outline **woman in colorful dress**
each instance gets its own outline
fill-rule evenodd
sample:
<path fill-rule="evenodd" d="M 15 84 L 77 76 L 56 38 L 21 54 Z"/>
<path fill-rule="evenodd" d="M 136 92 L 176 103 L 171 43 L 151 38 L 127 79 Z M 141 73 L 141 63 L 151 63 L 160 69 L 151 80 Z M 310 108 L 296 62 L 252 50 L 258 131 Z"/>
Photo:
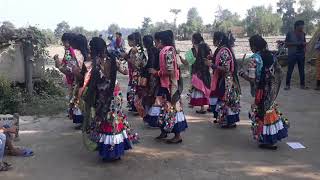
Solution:
<path fill-rule="evenodd" d="M 208 62 L 213 70 L 213 74 L 211 80 L 211 95 L 210 104 L 216 107 L 213 112 L 217 118 L 214 122 L 219 124 L 221 128 L 236 128 L 236 123 L 240 120 L 239 116 L 240 108 L 240 87 L 237 74 L 237 69 L 236 60 L 234 55 L 231 49 L 227 36 L 222 32 L 215 32 L 213 40 L 214 44 L 217 48 L 212 58 L 212 62 Z"/>
<path fill-rule="evenodd" d="M 128 62 L 129 74 L 129 81 L 127 99 L 129 104 L 129 111 L 138 112 L 138 114 L 142 117 L 144 117 L 144 111 L 145 111 L 142 105 L 142 99 L 143 91 L 146 87 L 147 80 L 141 76 L 143 67 L 146 65 L 146 58 L 144 54 L 144 50 L 142 44 L 141 36 L 140 33 L 136 32 L 128 36 L 128 43 L 131 48 L 126 58 Z"/>
<path fill-rule="evenodd" d="M 316 69 L 317 73 L 316 78 L 317 79 L 316 86 L 315 90 L 319 91 L 320 89 L 320 37 L 319 37 L 315 45 L 315 49 L 317 53 L 316 65 Z"/>
<path fill-rule="evenodd" d="M 105 161 L 116 160 L 120 159 L 124 154 L 125 150 L 128 150 L 132 148 L 130 138 L 127 132 L 128 126 L 125 115 L 122 110 L 122 94 L 119 86 L 116 82 L 116 77 L 119 64 L 114 57 L 106 56 L 106 44 L 103 39 L 96 37 L 90 41 L 91 61 L 91 65 L 87 63 L 87 68 L 88 72 L 85 77 L 84 86 L 86 90 L 82 91 L 85 102 L 85 106 L 90 107 L 89 111 L 87 107 L 86 113 L 90 114 L 88 121 L 86 124 L 85 129 L 86 136 L 90 138 L 92 149 L 98 148 L 100 157 Z M 98 143 L 96 148 L 93 143 Z"/>
<path fill-rule="evenodd" d="M 177 63 L 176 52 L 174 45 L 174 39 L 172 31 L 168 30 L 169 31 L 163 31 L 156 34 L 155 39 L 157 48 L 160 50 L 159 66 L 160 66 L 159 70 L 151 68 L 149 70 L 150 73 L 160 78 L 160 88 L 159 88 L 156 100 L 161 107 L 161 110 L 159 118 L 159 122 L 161 129 L 161 133 L 156 139 L 166 139 L 169 133 L 173 133 L 176 135 L 171 139 L 166 141 L 167 143 L 172 144 L 176 144 L 182 142 L 181 132 L 185 131 L 188 126 L 186 120 L 185 116 L 183 112 L 181 100 L 181 94 L 183 89 L 182 80 L 180 74 L 180 70 Z"/>
<path fill-rule="evenodd" d="M 193 108 L 195 106 L 199 106 L 202 108 L 198 111 L 195 113 L 204 114 L 207 112 L 204 108 L 205 105 L 209 105 L 210 89 L 210 81 L 211 83 L 210 77 L 210 73 L 209 68 L 206 64 L 206 60 L 209 55 L 210 55 L 211 51 L 208 45 L 205 43 L 203 38 L 200 33 L 197 33 L 193 34 L 192 39 L 193 46 L 192 51 L 195 58 L 196 56 L 196 60 L 192 65 L 191 71 L 192 73 L 192 87 L 193 85 L 191 96 L 190 104 Z"/>
<path fill-rule="evenodd" d="M 148 35 L 143 37 L 143 43 L 145 48 L 147 49 L 148 59 L 146 66 L 144 68 L 143 72 L 143 76 L 147 78 L 148 85 L 146 89 L 147 90 L 147 94 L 143 99 L 143 104 L 147 112 L 145 117 L 144 118 L 144 122 L 148 124 L 148 126 L 152 128 L 156 128 L 159 127 L 159 121 L 158 123 L 161 108 L 160 106 L 155 104 L 155 100 L 159 89 L 159 85 L 160 81 L 159 77 L 153 75 L 148 72 L 149 69 L 152 68 L 156 70 L 159 70 L 159 51 L 154 45 L 154 41 L 152 36 Z"/>
<path fill-rule="evenodd" d="M 77 97 L 78 91 L 80 87 L 83 83 L 83 77 L 85 72 L 84 63 L 85 59 L 87 59 L 88 55 L 88 43 L 86 37 L 80 34 L 64 33 L 61 39 L 64 45 L 65 49 L 65 53 L 64 57 L 60 63 L 59 60 L 59 56 L 55 54 L 54 58 L 56 62 L 56 66 L 66 77 L 67 84 L 69 91 L 69 101 L 68 116 L 73 122 L 73 123 L 77 124 L 76 129 L 80 129 L 82 126 L 83 116 L 78 103 Z"/>
<path fill-rule="evenodd" d="M 279 111 L 278 106 L 275 102 L 277 96 L 281 85 L 282 74 L 282 70 L 275 57 L 271 52 L 267 50 L 267 43 L 260 35 L 254 35 L 249 40 L 251 49 L 254 54 L 251 56 L 247 72 L 239 72 L 240 76 L 249 81 L 251 85 L 251 92 L 255 100 L 251 107 L 251 111 L 248 115 L 252 122 L 252 128 L 254 139 L 258 141 L 260 148 L 276 150 L 277 148 L 276 143 L 282 139 L 288 137 L 288 122 Z"/>

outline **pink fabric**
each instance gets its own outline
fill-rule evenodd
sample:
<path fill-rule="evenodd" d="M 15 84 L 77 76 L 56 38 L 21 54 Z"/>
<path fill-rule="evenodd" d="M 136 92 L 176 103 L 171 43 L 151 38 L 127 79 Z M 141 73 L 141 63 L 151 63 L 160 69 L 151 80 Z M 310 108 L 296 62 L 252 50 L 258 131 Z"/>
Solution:
<path fill-rule="evenodd" d="M 71 74 L 67 74 L 66 76 L 66 80 L 68 85 L 72 85 L 74 81 L 74 77 L 73 74 L 69 73 Z M 75 58 L 76 58 L 75 54 L 74 49 L 70 47 L 68 50 L 69 50 L 72 57 Z M 65 58 L 65 56 L 62 61 L 62 64 L 67 65 L 68 62 L 67 61 Z"/>
<path fill-rule="evenodd" d="M 114 96 L 120 95 L 119 94 L 121 91 L 120 86 L 117 84 L 116 83 L 114 90 Z"/>
<path fill-rule="evenodd" d="M 177 62 L 176 57 L 176 53 L 174 49 L 174 47 L 170 46 L 165 46 L 160 52 L 160 71 L 163 73 L 167 73 L 167 68 L 166 55 L 169 50 L 172 50 L 174 54 L 174 58 L 173 61 L 175 76 L 176 80 L 179 80 L 179 74 Z M 170 77 L 168 76 L 162 76 L 164 77 L 160 77 L 161 87 L 163 87 L 169 89 L 170 85 Z"/>
<path fill-rule="evenodd" d="M 208 98 L 210 97 L 211 89 L 207 88 L 204 84 L 202 80 L 195 74 L 192 76 L 192 80 L 191 82 L 193 87 L 200 91 L 204 93 L 205 97 Z"/>
<path fill-rule="evenodd" d="M 189 104 L 193 106 L 200 106 L 209 105 L 209 99 L 205 98 L 193 98 L 191 99 Z"/>
<path fill-rule="evenodd" d="M 234 70 L 234 62 L 231 51 L 228 48 L 224 47 L 220 49 L 215 58 L 216 58 L 215 60 L 215 64 L 216 66 L 220 66 L 221 60 L 221 58 L 220 58 L 223 52 L 223 51 L 227 51 L 229 55 L 228 65 L 230 68 L 230 70 L 233 74 Z M 212 76 L 211 81 L 211 91 L 215 91 L 216 90 L 218 81 L 220 74 L 219 70 L 215 70 Z"/>

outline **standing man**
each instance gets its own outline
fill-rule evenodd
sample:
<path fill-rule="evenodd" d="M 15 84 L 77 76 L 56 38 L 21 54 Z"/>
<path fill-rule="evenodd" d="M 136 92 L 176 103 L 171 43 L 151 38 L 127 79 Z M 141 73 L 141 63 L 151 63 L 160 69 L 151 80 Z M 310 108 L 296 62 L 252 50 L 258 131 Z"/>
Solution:
<path fill-rule="evenodd" d="M 304 21 L 300 20 L 295 22 L 294 26 L 294 30 L 293 32 L 289 32 L 286 36 L 285 42 L 287 47 L 288 47 L 288 68 L 286 80 L 286 85 L 285 90 L 290 90 L 290 86 L 291 78 L 295 65 L 296 64 L 298 64 L 299 73 L 300 77 L 300 88 L 303 89 L 308 89 L 305 85 L 305 61 L 306 41 L 306 35 L 304 31 Z"/>
<path fill-rule="evenodd" d="M 317 77 L 316 90 L 320 90 L 320 36 L 318 40 L 316 43 L 315 48 L 317 52 L 316 68 L 317 70 Z"/>
<path fill-rule="evenodd" d="M 231 30 L 229 30 L 227 34 L 229 42 L 231 47 L 234 47 L 235 46 L 235 42 L 236 40 L 233 35 Z"/>
<path fill-rule="evenodd" d="M 123 38 L 122 39 L 122 34 L 119 32 L 117 32 L 116 35 L 116 49 L 120 49 L 118 50 L 123 51 L 125 50 L 125 42 Z"/>

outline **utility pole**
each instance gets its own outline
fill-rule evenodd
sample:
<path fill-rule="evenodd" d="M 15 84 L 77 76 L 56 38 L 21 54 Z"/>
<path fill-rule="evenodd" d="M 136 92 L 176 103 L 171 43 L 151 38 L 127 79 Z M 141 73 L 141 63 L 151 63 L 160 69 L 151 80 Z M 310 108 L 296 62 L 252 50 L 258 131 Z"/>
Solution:
<path fill-rule="evenodd" d="M 30 96 L 33 94 L 33 84 L 32 80 L 33 66 L 33 58 L 34 60 L 33 53 L 33 45 L 31 41 L 32 40 L 26 39 L 24 43 L 23 44 L 23 51 L 25 63 L 25 82 L 27 91 Z"/>

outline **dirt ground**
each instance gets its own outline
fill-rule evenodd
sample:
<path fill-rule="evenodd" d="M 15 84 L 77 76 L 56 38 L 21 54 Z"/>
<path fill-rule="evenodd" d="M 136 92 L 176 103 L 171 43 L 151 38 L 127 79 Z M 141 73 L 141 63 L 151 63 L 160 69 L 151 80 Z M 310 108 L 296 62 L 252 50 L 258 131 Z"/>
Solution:
<path fill-rule="evenodd" d="M 289 131 L 289 137 L 280 143 L 278 151 L 267 151 L 259 149 L 251 136 L 250 125 L 247 114 L 252 99 L 249 95 L 249 90 L 247 84 L 242 84 L 242 104 L 241 121 L 237 129 L 229 130 L 223 130 L 218 128 L 211 123 L 211 115 L 196 115 L 194 109 L 185 108 L 189 127 L 183 135 L 183 143 L 178 145 L 169 145 L 157 142 L 153 139 L 160 133 L 158 129 L 149 129 L 143 126 L 142 120 L 138 117 L 133 116 L 129 113 L 129 120 L 141 137 L 140 143 L 134 146 L 133 150 L 127 152 L 121 161 L 110 163 L 104 163 L 99 160 L 97 152 L 90 152 L 83 146 L 81 133 L 73 129 L 73 123 L 67 119 L 63 113 L 50 117 L 23 117 L 21 123 L 21 140 L 15 144 L 32 148 L 35 152 L 35 156 L 30 158 L 12 157 L 5 157 L 6 161 L 10 162 L 15 166 L 10 172 L 0 172 L 0 180 L 85 180 L 89 179 L 146 180 L 240 180 L 262 179 L 267 180 L 287 180 L 308 179 L 313 180 L 320 179 L 320 161 L 318 157 L 320 150 L 319 130 L 320 124 L 319 118 L 320 94 L 312 90 L 307 91 L 293 88 L 290 92 L 281 91 L 278 100 L 284 114 L 288 116 L 291 124 Z M 292 150 L 285 142 L 298 141 L 308 148 L 299 150 Z M 121 77 L 120 81 L 125 91 L 126 78 Z M 187 102 L 184 95 L 183 100 Z"/>

